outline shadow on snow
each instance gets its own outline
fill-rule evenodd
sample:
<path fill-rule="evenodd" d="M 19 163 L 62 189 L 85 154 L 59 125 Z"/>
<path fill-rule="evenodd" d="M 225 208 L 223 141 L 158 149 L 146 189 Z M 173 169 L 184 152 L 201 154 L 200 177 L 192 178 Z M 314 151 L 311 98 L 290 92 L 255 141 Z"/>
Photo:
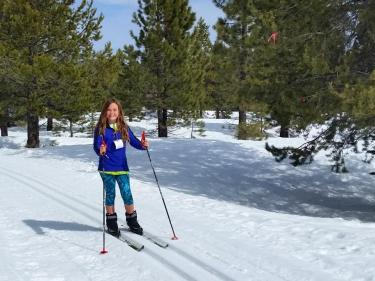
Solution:
<path fill-rule="evenodd" d="M 340 217 L 348 219 L 357 219 L 370 222 L 375 221 L 375 203 L 365 199 L 374 196 L 373 187 L 373 178 L 358 167 L 352 168 L 349 180 L 345 180 L 344 175 L 336 174 L 329 172 L 329 166 L 316 163 L 308 166 L 294 167 L 287 163 L 276 163 L 271 155 L 243 147 L 237 144 L 214 140 L 184 139 L 160 139 L 151 141 L 152 147 L 150 151 L 152 159 L 161 188 L 169 188 L 192 195 L 198 195 L 274 212 L 320 217 Z M 68 145 L 42 148 L 39 153 L 35 153 L 33 157 L 40 157 L 71 158 L 90 163 L 97 162 L 97 156 L 93 151 L 91 145 Z M 147 153 L 130 148 L 127 153 L 132 177 L 142 181 L 156 185 L 153 173 L 148 158 Z M 60 226 L 51 222 L 52 227 Z"/>
<path fill-rule="evenodd" d="M 28 220 L 23 220 L 24 223 L 33 229 L 36 234 L 44 235 L 45 234 L 44 229 L 60 230 L 75 231 L 84 231 L 82 232 L 89 231 L 102 231 L 102 229 L 100 228 L 82 224 L 78 223 L 71 222 L 51 221 L 47 220 L 47 221 L 36 220 L 26 219 Z"/>

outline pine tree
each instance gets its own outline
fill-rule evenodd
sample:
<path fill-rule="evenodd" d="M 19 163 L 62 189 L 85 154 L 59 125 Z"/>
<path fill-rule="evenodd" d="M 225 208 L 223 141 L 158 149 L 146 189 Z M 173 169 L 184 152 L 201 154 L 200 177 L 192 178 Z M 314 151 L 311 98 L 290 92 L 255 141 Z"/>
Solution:
<path fill-rule="evenodd" d="M 234 65 L 229 57 L 227 49 L 222 42 L 216 41 L 212 48 L 212 52 L 211 67 L 209 71 L 210 74 L 208 83 L 209 83 L 208 93 L 209 97 L 209 106 L 215 110 L 217 119 L 221 118 L 225 118 L 236 106 L 236 100 L 232 92 L 232 84 L 234 72 Z"/>
<path fill-rule="evenodd" d="M 27 118 L 28 132 L 27 147 L 34 148 L 39 146 L 39 116 L 44 116 L 48 107 L 50 93 L 59 82 L 53 78 L 64 71 L 59 68 L 66 68 L 65 64 L 78 58 L 91 51 L 92 47 L 92 41 L 100 38 L 99 28 L 102 20 L 102 16 L 96 17 L 96 11 L 92 6 L 92 1 L 84 1 L 76 8 L 71 7 L 74 1 L 38 0 L 17 0 L 13 1 L 0 1 L 1 12 L 0 25 L 0 41 L 6 52 L 0 59 L 2 64 L 8 64 L 8 71 L 5 77 L 13 86 L 18 108 L 23 108 Z"/>
<path fill-rule="evenodd" d="M 72 125 L 82 119 L 85 115 L 94 111 L 98 111 L 104 100 L 113 95 L 113 89 L 114 85 L 117 81 L 120 64 L 118 56 L 112 54 L 112 49 L 110 44 L 106 44 L 105 48 L 101 51 L 89 53 L 85 54 L 84 58 L 74 62 L 64 63 L 60 64 L 59 70 L 54 72 L 55 76 L 51 81 L 60 81 L 52 90 L 49 90 L 48 101 L 48 113 L 56 118 L 67 120 L 69 124 L 71 136 L 73 136 Z"/>
<path fill-rule="evenodd" d="M 313 79 L 317 82 L 311 85 L 322 87 L 324 95 L 316 95 L 324 102 L 315 110 L 316 114 L 310 114 L 308 122 L 324 123 L 326 128 L 312 140 L 304 144 L 297 149 L 293 148 L 277 149 L 273 147 L 267 147 L 272 152 L 281 160 L 287 157 L 293 160 L 293 165 L 298 165 L 311 162 L 314 154 L 321 150 L 330 150 L 330 155 L 333 162 L 332 170 L 336 172 L 346 172 L 344 150 L 351 149 L 360 153 L 359 146 L 370 155 L 365 161 L 370 161 L 375 156 L 375 131 L 374 126 L 375 116 L 374 112 L 375 106 L 375 80 L 374 67 L 375 57 L 372 50 L 375 42 L 372 34 L 375 30 L 374 19 L 375 6 L 373 1 L 330 1 L 330 6 L 325 2 L 320 5 L 320 13 L 315 13 L 321 15 L 313 26 L 321 28 L 321 34 L 325 36 L 325 40 L 311 40 L 314 45 L 310 49 L 317 55 L 319 46 L 321 55 L 306 56 L 309 68 L 319 75 Z M 312 94 L 311 101 L 307 99 L 307 105 L 312 103 L 316 97 Z M 321 27 L 331 28 L 331 33 L 326 29 Z M 311 32 L 312 39 L 316 36 Z"/>
<path fill-rule="evenodd" d="M 17 92 L 16 85 L 21 81 L 17 78 L 13 78 L 8 74 L 12 72 L 13 60 L 10 58 L 6 58 L 7 53 L 12 51 L 7 48 L 4 43 L 0 40 L 0 101 L 0 118 L 1 136 L 8 136 L 8 128 L 9 124 L 13 123 L 17 120 L 19 116 L 19 112 L 16 112 L 16 106 L 15 93 Z"/>
<path fill-rule="evenodd" d="M 6 84 L 4 80 L 4 75 L 2 72 L 5 70 L 0 70 L 0 130 L 1 136 L 8 136 L 7 115 L 6 117 L 7 102 L 9 102 L 8 98 L 7 97 L 7 93 Z M 0 56 L 2 56 L 1 51 L 2 53 L 1 44 L 0 46 Z"/>
<path fill-rule="evenodd" d="M 145 102 L 143 102 L 145 98 L 143 94 L 145 91 L 145 87 L 146 81 L 143 68 L 140 62 L 140 52 L 136 50 L 133 45 L 126 45 L 121 51 L 119 55 L 120 57 L 121 65 L 119 78 L 114 90 L 114 95 L 121 101 L 124 106 L 124 113 L 128 116 L 130 122 L 135 117 L 140 117 L 143 105 L 145 105 Z"/>
<path fill-rule="evenodd" d="M 211 53 L 212 45 L 209 39 L 208 27 L 202 18 L 200 18 L 197 23 L 191 35 L 191 39 L 188 43 L 187 50 L 187 57 L 190 59 L 186 61 L 186 66 L 182 69 L 183 71 L 179 75 L 182 81 L 180 91 L 181 89 L 181 94 L 174 96 L 175 100 L 173 102 L 175 108 L 185 113 L 181 117 L 190 118 L 188 117 L 195 118 L 201 117 L 201 113 L 207 104 L 207 83 L 209 75 L 209 70 L 211 66 Z"/>
<path fill-rule="evenodd" d="M 273 5 L 258 5 L 257 10 L 264 32 L 269 35 L 264 37 L 264 47 L 256 49 L 258 76 L 259 81 L 265 81 L 262 86 L 264 93 L 261 99 L 268 104 L 273 118 L 277 120 L 281 126 L 280 136 L 288 137 L 288 128 L 293 125 L 299 128 L 303 128 L 311 122 L 321 118 L 322 114 L 336 110 L 332 105 L 335 101 L 335 97 L 331 94 L 329 86 L 336 81 L 337 74 L 336 68 L 342 61 L 345 49 L 345 39 L 344 32 L 337 25 L 337 19 L 343 15 L 338 12 L 338 6 L 332 1 L 331 5 L 327 5 L 327 1 L 316 1 L 312 3 L 308 1 L 301 1 L 297 3 L 290 1 L 284 1 Z M 274 32 L 278 32 L 276 40 L 265 39 Z"/>
<path fill-rule="evenodd" d="M 133 21 L 140 27 L 139 36 L 132 35 L 136 42 L 137 46 L 141 52 L 142 65 L 147 76 L 147 82 L 145 85 L 145 95 L 150 101 L 149 107 L 157 110 L 158 114 L 158 133 L 159 137 L 168 137 L 167 127 L 168 109 L 173 109 L 179 106 L 176 102 L 181 94 L 181 87 L 184 81 L 182 74 L 188 70 L 189 60 L 188 47 L 192 39 L 190 32 L 195 20 L 195 16 L 188 4 L 188 0 L 138 0 L 138 11 L 134 16 Z"/>
<path fill-rule="evenodd" d="M 226 53 L 233 66 L 233 72 L 229 74 L 232 78 L 230 91 L 236 100 L 237 106 L 239 113 L 239 125 L 246 124 L 246 112 L 249 107 L 249 103 L 255 93 L 249 87 L 249 80 L 252 74 L 251 66 L 254 60 L 254 48 L 260 40 L 258 33 L 258 28 L 255 24 L 257 19 L 254 13 L 254 1 L 242 0 L 232 1 L 214 0 L 215 4 L 222 9 L 225 14 L 225 18 L 221 18 L 216 25 L 218 36 L 218 40 L 228 47 Z"/>

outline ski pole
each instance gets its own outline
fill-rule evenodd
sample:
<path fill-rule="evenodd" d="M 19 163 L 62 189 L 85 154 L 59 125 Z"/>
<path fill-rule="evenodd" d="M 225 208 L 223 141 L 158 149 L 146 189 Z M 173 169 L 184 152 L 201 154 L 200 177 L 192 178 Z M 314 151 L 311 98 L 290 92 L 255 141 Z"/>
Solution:
<path fill-rule="evenodd" d="M 101 251 L 100 250 L 100 254 L 105 254 L 109 252 L 105 249 L 105 190 L 104 179 L 103 181 L 103 199 L 102 203 L 103 207 L 103 247 Z M 102 140 L 102 145 L 105 144 L 104 141 L 104 136 Z M 104 172 L 104 167 L 103 170 Z"/>
<path fill-rule="evenodd" d="M 103 184 L 103 247 L 101 251 L 100 250 L 100 254 L 105 254 L 109 252 L 105 249 L 105 192 L 104 181 Z"/>
<path fill-rule="evenodd" d="M 175 240 L 179 239 L 178 238 L 175 234 L 175 232 L 171 221 L 167 207 L 161 190 L 156 173 L 154 168 L 152 162 L 148 148 L 146 148 L 146 149 L 148 156 L 156 181 L 162 200 L 167 216 L 173 233 L 173 237 L 170 239 Z M 142 144 L 145 140 L 145 133 L 143 130 L 142 135 L 142 139 L 141 137 Z"/>

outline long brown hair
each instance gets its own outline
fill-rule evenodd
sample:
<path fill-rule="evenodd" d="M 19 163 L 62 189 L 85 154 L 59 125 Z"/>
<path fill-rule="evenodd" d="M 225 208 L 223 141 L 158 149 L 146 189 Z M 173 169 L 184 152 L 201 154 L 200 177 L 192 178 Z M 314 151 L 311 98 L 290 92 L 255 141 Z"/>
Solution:
<path fill-rule="evenodd" d="M 128 127 L 124 119 L 124 116 L 122 107 L 120 103 L 117 99 L 113 98 L 107 100 L 104 104 L 101 112 L 100 117 L 96 126 L 96 130 L 97 134 L 104 135 L 105 128 L 107 127 L 109 123 L 107 117 L 107 111 L 109 106 L 113 103 L 115 103 L 118 107 L 119 114 L 116 123 L 118 130 L 121 134 L 122 139 L 125 141 L 129 141 L 128 128 Z"/>

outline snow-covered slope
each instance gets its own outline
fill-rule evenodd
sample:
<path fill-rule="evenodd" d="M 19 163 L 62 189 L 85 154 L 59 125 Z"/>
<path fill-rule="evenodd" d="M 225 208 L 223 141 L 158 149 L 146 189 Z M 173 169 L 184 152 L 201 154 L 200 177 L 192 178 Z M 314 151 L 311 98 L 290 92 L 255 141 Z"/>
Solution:
<path fill-rule="evenodd" d="M 294 168 L 287 163 L 276 163 L 270 154 L 264 150 L 264 141 L 238 141 L 233 138 L 233 120 L 204 119 L 206 126 L 205 137 L 195 133 L 195 139 L 186 138 L 191 135 L 187 129 L 174 130 L 171 139 L 150 138 L 150 153 L 179 241 L 170 240 L 172 234 L 146 152 L 129 149 L 128 156 L 131 173 L 131 184 L 140 222 L 145 229 L 169 243 L 169 248 L 163 249 L 140 237 L 131 236 L 145 245 L 145 250 L 137 252 L 117 239 L 106 236 L 108 255 L 99 255 L 102 245 L 102 183 L 96 170 L 97 158 L 91 147 L 91 139 L 58 137 L 43 133 L 41 139 L 45 146 L 40 149 L 25 149 L 26 133 L 22 128 L 11 128 L 7 138 L 0 138 L 0 242 L 0 280 L 80 280 L 255 280 L 266 281 L 287 280 L 291 281 L 312 280 L 375 280 L 375 206 L 374 177 L 368 174 L 372 167 L 363 163 L 357 155 L 348 164 L 351 173 L 343 175 L 332 174 L 323 153 L 311 166 Z M 136 133 L 155 128 L 155 120 L 129 123 Z M 124 213 L 119 193 L 116 199 L 119 220 L 124 223 Z M 286 141 L 272 137 L 268 142 L 281 145 Z"/>

